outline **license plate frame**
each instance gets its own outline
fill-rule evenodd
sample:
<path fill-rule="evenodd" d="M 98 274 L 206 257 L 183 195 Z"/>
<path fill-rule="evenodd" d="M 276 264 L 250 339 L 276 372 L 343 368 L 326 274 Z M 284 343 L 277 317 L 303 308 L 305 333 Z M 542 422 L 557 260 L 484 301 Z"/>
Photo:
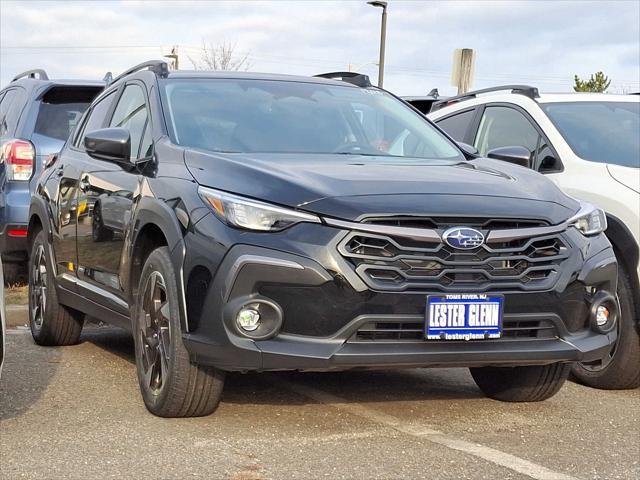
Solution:
<path fill-rule="evenodd" d="M 504 296 L 488 294 L 464 294 L 429 295 L 426 302 L 425 317 L 425 340 L 453 341 L 460 340 L 494 340 L 502 337 L 504 308 Z"/>

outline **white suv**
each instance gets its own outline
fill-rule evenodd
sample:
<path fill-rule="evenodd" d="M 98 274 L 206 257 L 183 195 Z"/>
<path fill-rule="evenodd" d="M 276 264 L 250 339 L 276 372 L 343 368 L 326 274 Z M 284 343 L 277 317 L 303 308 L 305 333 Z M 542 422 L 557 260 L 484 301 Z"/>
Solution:
<path fill-rule="evenodd" d="M 640 386 L 640 162 L 640 97 L 636 95 L 620 95 L 587 93 L 541 94 L 532 86 L 512 85 L 475 91 L 434 104 L 429 118 L 456 140 L 474 146 L 480 155 L 507 160 L 527 166 L 547 175 L 570 195 L 597 205 L 607 212 L 608 225 L 607 234 L 615 249 L 619 264 L 619 295 L 622 313 L 617 344 L 608 356 L 600 362 L 575 365 L 573 375 L 583 383 L 600 388 L 634 388 Z"/>

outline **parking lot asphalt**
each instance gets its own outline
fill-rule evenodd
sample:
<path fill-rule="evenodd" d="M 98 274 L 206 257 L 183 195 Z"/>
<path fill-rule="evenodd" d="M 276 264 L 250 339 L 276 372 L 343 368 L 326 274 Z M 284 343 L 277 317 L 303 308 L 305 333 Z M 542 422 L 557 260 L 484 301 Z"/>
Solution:
<path fill-rule="evenodd" d="M 147 413 L 138 391 L 131 338 L 121 330 L 106 327 L 85 329 L 82 343 L 74 347 L 46 348 L 35 346 L 27 329 L 11 330 L 8 335 L 7 358 L 0 383 L 0 479 L 197 478 L 238 480 L 342 478 L 417 479 L 640 479 L 640 391 L 599 391 L 568 382 L 558 395 L 545 402 L 532 404 L 506 404 L 484 398 L 465 369 L 448 369 L 322 373 L 229 374 L 222 403 L 212 416 L 193 419 L 161 419 Z"/>

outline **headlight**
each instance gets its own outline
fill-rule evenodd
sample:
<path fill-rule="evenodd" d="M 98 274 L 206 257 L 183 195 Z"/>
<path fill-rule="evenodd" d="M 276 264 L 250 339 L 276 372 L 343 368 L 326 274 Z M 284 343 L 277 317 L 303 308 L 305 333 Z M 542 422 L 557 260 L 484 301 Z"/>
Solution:
<path fill-rule="evenodd" d="M 268 204 L 204 187 L 199 187 L 198 191 L 200 195 L 211 207 L 216 215 L 230 225 L 239 228 L 261 231 L 280 231 L 301 222 L 321 223 L 320 218 L 314 215 Z"/>
<path fill-rule="evenodd" d="M 581 207 L 578 213 L 568 220 L 567 223 L 578 229 L 583 235 L 588 236 L 595 235 L 604 232 L 607 227 L 607 222 L 606 215 L 604 211 L 587 203 L 581 202 Z"/>

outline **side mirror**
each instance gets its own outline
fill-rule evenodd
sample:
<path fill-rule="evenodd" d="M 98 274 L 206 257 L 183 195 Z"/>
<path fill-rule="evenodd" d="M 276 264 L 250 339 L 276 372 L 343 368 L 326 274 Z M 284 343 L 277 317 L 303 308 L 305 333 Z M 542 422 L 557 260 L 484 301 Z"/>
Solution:
<path fill-rule="evenodd" d="M 500 160 L 511 163 L 529 168 L 531 167 L 531 152 L 527 149 L 521 146 L 507 146 L 495 148 L 487 152 L 487 157 L 493 159 Z"/>
<path fill-rule="evenodd" d="M 538 171 L 541 173 L 555 173 L 563 171 L 562 163 L 558 159 L 553 156 L 549 155 L 544 157 L 540 164 Z"/>
<path fill-rule="evenodd" d="M 84 139 L 84 144 L 87 154 L 94 158 L 119 163 L 129 163 L 130 159 L 131 143 L 129 131 L 122 128 L 106 128 L 89 132 Z"/>
<path fill-rule="evenodd" d="M 473 158 L 477 157 L 479 153 L 476 147 L 473 146 L 463 142 L 456 142 L 461 151 L 465 154 L 465 156 Z"/>

